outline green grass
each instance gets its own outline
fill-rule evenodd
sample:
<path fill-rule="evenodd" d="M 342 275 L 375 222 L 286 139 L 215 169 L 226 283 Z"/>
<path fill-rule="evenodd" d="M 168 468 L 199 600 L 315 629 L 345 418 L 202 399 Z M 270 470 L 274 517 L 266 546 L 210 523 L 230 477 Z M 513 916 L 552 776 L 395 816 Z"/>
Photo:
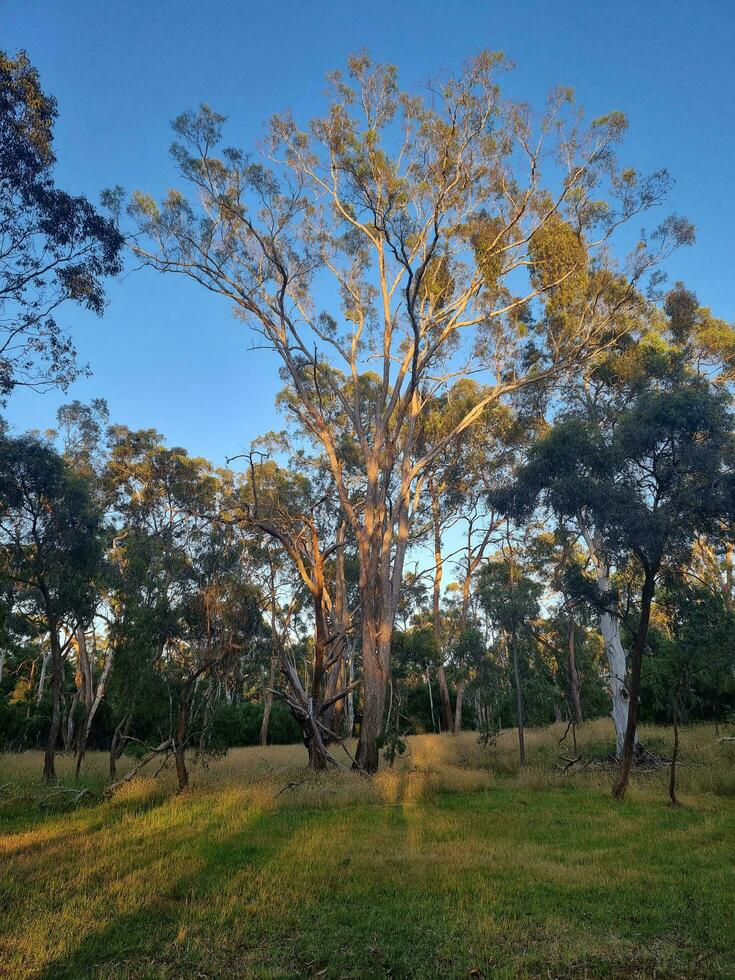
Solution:
<path fill-rule="evenodd" d="M 478 751 L 473 738 L 423 737 L 412 742 L 412 755 L 397 772 L 382 772 L 371 781 L 350 774 L 313 777 L 295 788 L 279 793 L 288 782 L 302 779 L 300 749 L 239 750 L 195 777 L 192 791 L 177 797 L 168 782 L 141 781 L 107 800 L 86 797 L 73 809 L 36 787 L 37 755 L 0 758 L 0 783 L 7 784 L 0 819 L 0 976 L 53 978 L 313 976 L 334 977 L 536 977 L 734 977 L 735 816 L 728 779 L 733 756 L 728 746 L 706 766 L 723 770 L 719 778 L 683 769 L 686 807 L 674 811 L 665 805 L 662 777 L 640 778 L 624 805 L 612 804 L 607 773 L 568 779 L 553 771 L 554 732 L 532 733 L 527 773 L 508 773 L 510 746 Z M 710 745 L 712 732 L 700 730 L 683 746 Z M 94 757 L 88 785 L 97 786 L 103 760 Z M 588 748 L 600 743 L 601 727 L 588 726 Z"/>

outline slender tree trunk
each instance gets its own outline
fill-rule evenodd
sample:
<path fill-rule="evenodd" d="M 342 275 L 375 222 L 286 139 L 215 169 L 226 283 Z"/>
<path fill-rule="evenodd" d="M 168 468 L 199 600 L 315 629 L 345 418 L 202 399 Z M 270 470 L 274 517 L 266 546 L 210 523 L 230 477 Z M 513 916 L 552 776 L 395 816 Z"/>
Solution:
<path fill-rule="evenodd" d="M 727 610 L 732 612 L 733 604 L 733 554 L 734 546 L 732 542 L 729 542 L 726 547 L 725 554 L 725 601 Z"/>
<path fill-rule="evenodd" d="M 113 736 L 110 749 L 109 766 L 110 779 L 114 780 L 116 773 L 116 766 L 124 750 L 125 740 L 128 734 L 132 718 L 132 712 L 127 711 L 116 727 Z"/>
<path fill-rule="evenodd" d="M 575 621 L 572 613 L 570 612 L 568 620 L 568 642 L 569 674 L 570 688 L 575 724 L 579 726 L 582 722 L 582 711 L 580 693 L 580 682 L 576 664 L 575 645 Z"/>
<path fill-rule="evenodd" d="M 50 648 L 49 650 L 45 652 L 43 657 L 37 692 L 37 696 L 36 701 L 37 705 L 40 705 L 43 696 L 48 662 L 52 655 Z"/>
<path fill-rule="evenodd" d="M 55 778 L 55 755 L 61 727 L 61 694 L 63 675 L 63 659 L 55 622 L 50 629 L 50 638 L 53 669 L 52 680 L 52 717 L 46 746 L 44 759 L 43 778 L 46 783 L 52 782 Z"/>
<path fill-rule="evenodd" d="M 428 691 L 430 707 L 432 727 L 432 731 L 436 732 L 436 723 L 435 719 L 433 697 L 431 685 L 431 681 L 429 668 L 427 666 L 426 671 L 426 682 Z"/>
<path fill-rule="evenodd" d="M 63 747 L 65 752 L 72 750 L 74 746 L 75 724 L 76 720 L 75 716 L 80 697 L 79 690 L 76 690 L 73 695 L 68 709 L 65 714 L 62 727 Z"/>
<path fill-rule="evenodd" d="M 673 715 L 673 731 L 674 735 L 673 742 L 673 748 L 670 769 L 669 794 L 671 806 L 676 807 L 680 805 L 676 795 L 676 766 L 678 757 L 679 741 L 679 721 L 678 704 L 674 706 Z"/>
<path fill-rule="evenodd" d="M 437 677 L 439 685 L 440 699 L 440 709 L 441 729 L 447 732 L 451 732 L 453 728 L 453 716 L 449 691 L 444 668 L 441 662 L 437 668 Z"/>
<path fill-rule="evenodd" d="M 4 666 L 6 657 L 6 651 L 3 649 L 0 653 L 0 684 L 2 680 L 4 670 Z"/>
<path fill-rule="evenodd" d="M 84 724 L 80 726 L 76 762 L 76 778 L 79 777 L 81 767 L 85 754 L 91 728 L 99 706 L 105 694 L 107 683 L 112 666 L 113 658 L 113 646 L 108 646 L 103 667 L 92 702 L 85 714 Z M 91 683 L 91 671 L 90 673 L 90 685 Z"/>
<path fill-rule="evenodd" d="M 647 635 L 651 608 L 655 587 L 655 577 L 657 569 L 647 569 L 642 590 L 640 618 L 634 644 L 632 657 L 627 725 L 619 774 L 613 788 L 613 797 L 618 800 L 623 800 L 629 782 L 636 744 L 636 734 L 638 721 L 642 663 L 643 652 Z"/>
<path fill-rule="evenodd" d="M 354 689 L 350 689 L 345 699 L 346 703 L 345 719 L 346 733 L 346 738 L 352 738 L 354 730 Z M 347 667 L 346 671 L 347 683 L 350 688 L 354 681 L 354 644 L 350 641 L 347 648 Z"/>
<path fill-rule="evenodd" d="M 260 732 L 260 745 L 264 747 L 268 745 L 268 735 L 269 723 L 272 707 L 273 696 L 272 691 L 275 684 L 276 671 L 279 658 L 278 653 L 274 652 L 271 657 L 268 679 L 268 686 L 265 693 L 264 710 Z"/>
<path fill-rule="evenodd" d="M 441 525 L 440 504 L 437 492 L 431 480 L 428 485 L 431 500 L 434 542 L 434 575 L 432 593 L 432 621 L 437 651 L 440 658 L 437 673 L 439 684 L 441 708 L 441 719 L 443 730 L 450 733 L 453 729 L 453 716 L 449 691 L 444 668 L 442 661 L 443 655 L 443 644 L 440 603 L 441 599 L 441 584 L 443 576 L 443 563 Z"/>
<path fill-rule="evenodd" d="M 620 635 L 620 624 L 617 615 L 609 608 L 599 614 L 599 624 L 608 663 L 608 687 L 611 699 L 611 716 L 614 724 L 616 737 L 616 760 L 621 761 L 628 722 L 628 704 L 629 694 L 626 683 L 627 673 L 627 659 Z M 604 559 L 596 536 L 580 522 L 580 526 L 595 566 L 598 589 L 603 596 L 609 596 L 612 591 L 612 585 L 609 578 L 609 569 Z"/>
<path fill-rule="evenodd" d="M 526 758 L 525 751 L 524 726 L 523 717 L 523 702 L 520 671 L 518 656 L 517 644 L 514 632 L 511 636 L 512 655 L 514 672 L 516 696 L 516 709 L 518 733 L 520 766 L 524 767 Z"/>
<path fill-rule="evenodd" d="M 265 693 L 264 710 L 260 733 L 260 746 L 267 746 L 269 722 L 272 708 L 273 692 L 277 666 L 280 659 L 279 640 L 276 621 L 276 597 L 275 572 L 273 561 L 269 556 L 269 577 L 271 608 L 271 631 L 272 641 L 274 645 L 270 663 L 268 685 Z"/>
<path fill-rule="evenodd" d="M 462 719 L 463 705 L 464 689 L 465 685 L 463 680 L 461 678 L 457 684 L 455 707 L 454 727 L 453 730 L 456 735 L 462 731 Z"/>
<path fill-rule="evenodd" d="M 187 692 L 183 692 L 180 699 L 178 709 L 177 724 L 175 746 L 175 761 L 178 783 L 178 787 L 180 792 L 186 789 L 188 785 L 188 774 L 185 757 L 186 729 L 186 724 L 188 709 L 188 701 Z"/>

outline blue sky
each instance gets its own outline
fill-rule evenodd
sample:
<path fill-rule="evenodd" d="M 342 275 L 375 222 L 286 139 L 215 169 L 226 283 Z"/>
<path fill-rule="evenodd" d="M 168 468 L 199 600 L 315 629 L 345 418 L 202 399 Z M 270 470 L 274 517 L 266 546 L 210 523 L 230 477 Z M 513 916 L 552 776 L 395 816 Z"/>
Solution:
<path fill-rule="evenodd" d="M 375 1 L 368 3 L 282 0 L 268 3 L 215 0 L 63 0 L 0 0 L 0 42 L 7 51 L 24 47 L 39 70 L 45 89 L 57 97 L 60 113 L 56 134 L 59 185 L 96 200 L 102 188 L 117 184 L 158 194 L 176 181 L 167 155 L 170 120 L 204 100 L 228 116 L 227 142 L 249 148 L 263 135 L 265 119 L 288 106 L 301 121 L 321 111 L 325 73 L 343 64 L 347 54 L 366 46 L 374 59 L 398 63 L 404 86 L 414 86 L 441 69 L 451 70 L 481 48 L 505 51 L 518 67 L 506 80 L 507 93 L 540 106 L 549 87 L 571 84 L 591 117 L 620 108 L 632 123 L 622 157 L 642 170 L 667 167 L 677 181 L 666 211 L 682 212 L 696 224 L 698 242 L 666 264 L 670 280 L 683 279 L 718 316 L 734 319 L 733 262 L 735 107 L 735 2 L 533 0 Z M 143 270 L 110 285 L 110 306 L 102 320 L 69 307 L 64 312 L 83 361 L 90 362 L 94 377 L 78 381 L 67 395 L 18 392 L 4 414 L 16 429 L 52 426 L 58 405 L 73 398 L 107 397 L 113 420 L 134 427 L 157 427 L 169 440 L 219 464 L 264 431 L 282 425 L 272 406 L 279 383 L 272 354 L 252 350 L 247 329 L 233 318 L 226 303 L 182 279 Z"/>

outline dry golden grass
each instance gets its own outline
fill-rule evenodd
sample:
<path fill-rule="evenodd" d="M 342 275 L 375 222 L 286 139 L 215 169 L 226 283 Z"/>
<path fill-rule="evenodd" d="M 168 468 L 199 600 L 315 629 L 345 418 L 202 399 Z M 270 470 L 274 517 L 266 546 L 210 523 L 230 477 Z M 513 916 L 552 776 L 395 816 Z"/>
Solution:
<path fill-rule="evenodd" d="M 573 758 L 571 731 L 560 745 L 566 727 L 564 723 L 526 731 L 527 767 L 519 769 L 516 729 L 503 731 L 493 746 L 485 747 L 478 743 L 476 732 L 465 732 L 459 735 L 418 735 L 407 737 L 407 751 L 390 769 L 382 758 L 379 773 L 369 780 L 349 769 L 349 758 L 338 748 L 333 752 L 346 769 L 312 774 L 306 769 L 307 753 L 301 745 L 235 748 L 222 757 L 202 762 L 190 755 L 192 790 L 239 792 L 258 805 L 340 806 L 371 803 L 378 804 L 417 800 L 444 791 L 471 792 L 488 788 L 506 777 L 527 788 L 547 789 L 570 785 L 604 789 L 612 784 L 614 768 L 609 756 L 614 736 L 609 718 L 585 723 L 577 732 L 578 753 L 591 765 L 581 773 L 579 765 L 563 773 L 564 759 Z M 713 725 L 694 725 L 681 730 L 677 786 L 682 794 L 735 796 L 735 743 L 720 743 Z M 32 800 L 46 794 L 38 779 L 43 761 L 39 752 L 0 755 L 0 783 Z M 171 764 L 156 780 L 144 770 L 132 783 L 122 786 L 115 794 L 119 800 L 167 796 L 175 791 L 175 775 Z M 636 772 L 630 790 L 632 796 L 664 798 L 668 790 L 669 769 L 667 765 Z M 92 752 L 86 758 L 83 778 L 79 785 L 97 793 L 103 788 L 107 775 L 108 755 Z M 640 730 L 643 743 L 665 759 L 670 753 L 671 734 L 666 728 L 645 726 Z M 59 754 L 56 773 L 62 787 L 75 787 L 73 758 Z M 119 767 L 118 779 L 128 771 L 135 761 L 123 759 Z M 59 806 L 70 797 L 58 793 Z"/>

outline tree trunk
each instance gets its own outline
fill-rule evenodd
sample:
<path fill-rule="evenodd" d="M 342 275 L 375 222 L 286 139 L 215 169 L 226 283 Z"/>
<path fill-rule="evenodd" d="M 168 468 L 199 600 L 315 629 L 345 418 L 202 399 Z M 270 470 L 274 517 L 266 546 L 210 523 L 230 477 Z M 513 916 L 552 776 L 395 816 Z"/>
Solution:
<path fill-rule="evenodd" d="M 608 665 L 608 687 L 611 699 L 611 716 L 614 723 L 616 738 L 616 749 L 615 754 L 618 761 L 622 758 L 624 744 L 628 721 L 628 692 L 626 684 L 627 668 L 627 657 L 621 640 L 619 619 L 614 612 L 607 608 L 599 614 L 599 625 L 604 644 Z M 579 524 L 596 568 L 597 586 L 603 596 L 609 596 L 612 591 L 612 585 L 609 578 L 609 568 L 604 559 L 597 539 L 584 524 Z"/>
<path fill-rule="evenodd" d="M 639 702 L 641 678 L 642 660 L 648 629 L 652 600 L 654 595 L 656 570 L 648 569 L 646 573 L 642 590 L 640 619 L 636 633 L 632 656 L 627 723 L 619 774 L 613 788 L 613 797 L 617 800 L 623 800 L 629 782 L 636 744 L 636 735 L 639 711 Z"/>
<path fill-rule="evenodd" d="M 387 669 L 390 639 L 387 644 L 382 637 L 376 636 L 375 626 L 364 622 L 362 651 L 363 657 L 363 695 L 362 718 L 356 756 L 356 761 L 359 768 L 368 773 L 376 772 L 379 764 L 378 739 L 382 731 L 387 689 Z"/>
<path fill-rule="evenodd" d="M 676 795 L 676 766 L 678 757 L 679 741 L 679 722 L 678 705 L 675 705 L 673 712 L 673 730 L 674 734 L 673 747 L 670 770 L 669 792 L 670 802 L 671 806 L 676 807 L 680 805 Z"/>
<path fill-rule="evenodd" d="M 128 734 L 132 718 L 132 712 L 127 711 L 117 726 L 113 734 L 110 751 L 109 766 L 110 779 L 113 780 L 116 774 L 116 765 L 121 756 L 125 746 L 125 741 Z"/>
<path fill-rule="evenodd" d="M 441 598 L 441 585 L 443 574 L 443 564 L 440 505 L 437 493 L 431 480 L 428 484 L 431 501 L 434 541 L 434 575 L 432 591 L 432 622 L 437 652 L 440 659 L 437 671 L 440 692 L 441 712 L 441 721 L 444 731 L 449 732 L 453 731 L 453 716 L 449 692 L 444 667 L 441 661 L 442 655 L 442 631 L 440 602 Z"/>
<path fill-rule="evenodd" d="M 457 684 L 455 707 L 454 728 L 453 730 L 456 735 L 461 732 L 462 728 L 463 697 L 464 693 L 464 681 L 460 679 Z"/>
<path fill-rule="evenodd" d="M 36 701 L 37 705 L 40 705 L 43 695 L 48 662 L 51 657 L 51 650 L 47 650 L 42 659 L 42 663 L 38 686 L 37 696 Z"/>
<path fill-rule="evenodd" d="M 513 663 L 516 694 L 516 709 L 518 733 L 520 766 L 525 766 L 525 748 L 523 714 L 523 703 L 520 672 L 516 638 L 514 633 L 511 638 Z"/>
<path fill-rule="evenodd" d="M 80 695 L 78 690 L 72 695 L 70 706 L 66 712 L 62 726 L 62 732 L 63 748 L 65 753 L 73 748 L 74 743 L 75 725 L 75 717 Z M 65 711 L 66 709 L 66 699 L 64 699 Z"/>
<path fill-rule="evenodd" d="M 52 718 L 46 746 L 44 759 L 43 778 L 46 783 L 52 782 L 55 778 L 55 754 L 60 732 L 61 722 L 61 692 L 63 676 L 63 658 L 55 623 L 50 630 L 50 639 L 53 668 L 52 681 Z"/>
<path fill-rule="evenodd" d="M 439 684 L 440 698 L 440 705 L 441 729 L 447 732 L 451 732 L 453 728 L 453 716 L 449 691 L 444 668 L 440 663 L 437 669 L 437 676 Z"/>
<path fill-rule="evenodd" d="M 346 697 L 345 715 L 346 738 L 352 738 L 354 730 L 354 689 L 350 689 Z M 347 686 L 351 688 L 351 686 L 354 682 L 354 646 L 351 640 L 347 647 L 347 659 L 346 670 Z"/>
<path fill-rule="evenodd" d="M 278 653 L 274 652 L 271 657 L 268 681 L 268 688 L 265 693 L 264 710 L 260 732 L 260 745 L 264 747 L 267 745 L 269 722 L 272 706 L 273 696 L 272 691 L 274 687 L 277 666 L 279 658 Z"/>
<path fill-rule="evenodd" d="M 79 730 L 75 778 L 79 777 L 82 762 L 85 756 L 87 744 L 93 721 L 104 695 L 113 660 L 113 648 L 108 646 L 103 667 L 92 702 L 85 714 L 84 721 Z M 92 681 L 90 671 L 90 686 Z"/>
<path fill-rule="evenodd" d="M 575 645 L 575 622 L 572 614 L 570 611 L 568 622 L 568 646 L 570 690 L 574 715 L 574 720 L 576 725 L 582 724 L 582 711 L 580 693 L 580 682 L 576 664 Z"/>
<path fill-rule="evenodd" d="M 365 772 L 372 773 L 377 771 L 379 763 L 378 740 L 382 732 L 389 672 L 390 654 L 394 612 L 388 561 L 389 553 L 381 535 L 377 540 L 361 549 L 360 562 L 360 592 L 362 616 L 363 701 L 362 720 L 356 755 L 356 766 Z M 400 568 L 394 568 L 394 573 L 400 574 Z"/>
<path fill-rule="evenodd" d="M 436 723 L 435 719 L 433 697 L 431 685 L 431 681 L 429 668 L 427 666 L 426 671 L 426 682 L 428 691 L 430 707 L 432 727 L 432 731 L 436 733 Z"/>
<path fill-rule="evenodd" d="M 188 785 L 188 772 L 186 766 L 185 754 L 186 734 L 186 719 L 188 708 L 188 698 L 182 693 L 178 708 L 177 724 L 175 746 L 175 763 L 177 775 L 179 792 L 185 790 Z"/>

